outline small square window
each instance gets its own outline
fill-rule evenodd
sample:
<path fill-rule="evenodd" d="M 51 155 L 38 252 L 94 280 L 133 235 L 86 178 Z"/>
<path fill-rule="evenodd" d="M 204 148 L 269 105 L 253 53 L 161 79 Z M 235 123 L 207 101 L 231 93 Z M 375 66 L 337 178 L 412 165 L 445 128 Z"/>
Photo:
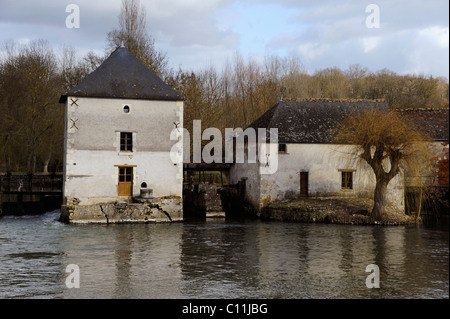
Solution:
<path fill-rule="evenodd" d="M 133 151 L 132 138 L 132 133 L 130 132 L 121 132 L 120 135 L 120 151 L 131 152 Z"/>
<path fill-rule="evenodd" d="M 353 189 L 353 172 L 351 171 L 343 171 L 341 172 L 342 176 L 341 188 L 344 189 Z"/>
<path fill-rule="evenodd" d="M 278 152 L 281 153 L 286 153 L 287 151 L 287 145 L 285 144 L 279 144 L 278 148 Z"/>

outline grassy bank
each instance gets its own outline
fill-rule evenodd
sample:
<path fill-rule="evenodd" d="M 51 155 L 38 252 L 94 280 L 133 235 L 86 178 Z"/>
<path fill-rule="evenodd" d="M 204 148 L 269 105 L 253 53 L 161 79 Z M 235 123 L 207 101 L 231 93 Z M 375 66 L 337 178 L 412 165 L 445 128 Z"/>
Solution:
<path fill-rule="evenodd" d="M 369 225 L 405 225 L 418 223 L 412 216 L 396 212 L 387 208 L 387 212 L 379 222 L 369 215 L 373 205 L 373 200 L 354 198 L 334 198 L 304 198 L 285 201 L 270 204 L 263 209 L 261 213 L 261 218 L 264 219 L 295 222 L 325 223 L 346 224 Z"/>

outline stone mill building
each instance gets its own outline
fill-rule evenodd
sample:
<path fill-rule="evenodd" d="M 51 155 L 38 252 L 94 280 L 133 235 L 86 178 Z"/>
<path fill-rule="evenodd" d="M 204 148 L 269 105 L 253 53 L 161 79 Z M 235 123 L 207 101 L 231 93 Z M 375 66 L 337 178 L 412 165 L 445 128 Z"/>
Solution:
<path fill-rule="evenodd" d="M 277 140 L 278 144 L 274 149 L 278 148 L 277 169 L 271 174 L 261 173 L 261 169 L 266 165 L 264 158 L 257 163 L 247 163 L 235 164 L 230 170 L 230 179 L 233 184 L 244 179 L 246 200 L 252 205 L 258 214 L 267 204 L 277 201 L 302 197 L 323 197 L 372 198 L 375 185 L 375 176 L 371 168 L 363 162 L 358 162 L 352 153 L 353 146 L 332 142 L 333 131 L 339 122 L 343 121 L 348 116 L 364 110 L 377 109 L 388 113 L 387 105 L 382 101 L 351 100 L 343 99 L 287 99 L 279 102 L 250 124 L 248 128 L 276 128 L 278 133 Z M 397 211 L 404 211 L 404 195 L 403 178 L 400 173 L 390 183 L 388 187 L 388 202 L 391 208 Z M 267 143 L 272 143 L 268 138 Z"/>
<path fill-rule="evenodd" d="M 125 222 L 169 221 L 183 220 L 182 199 L 182 147 L 178 152 L 181 156 L 180 162 L 174 161 L 171 153 L 181 135 L 174 134 L 174 130 L 181 130 L 183 123 L 183 105 L 184 97 L 165 83 L 123 46 L 117 49 L 94 71 L 76 86 L 61 96 L 60 102 L 65 104 L 65 147 L 63 193 L 63 203 L 61 211 L 61 220 L 73 223 L 102 223 Z"/>

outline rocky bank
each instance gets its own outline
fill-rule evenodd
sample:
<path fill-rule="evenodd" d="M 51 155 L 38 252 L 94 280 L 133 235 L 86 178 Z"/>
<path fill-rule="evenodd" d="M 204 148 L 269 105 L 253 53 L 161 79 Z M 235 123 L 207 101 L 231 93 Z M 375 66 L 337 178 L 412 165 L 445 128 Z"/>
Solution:
<path fill-rule="evenodd" d="M 374 219 L 370 214 L 373 204 L 373 200 L 353 198 L 339 198 L 333 197 L 331 198 L 300 198 L 292 200 L 273 203 L 265 207 L 262 211 L 260 217 L 261 219 L 294 222 L 326 223 L 345 224 L 370 225 L 404 225 L 417 223 L 417 220 L 413 217 L 400 212 L 396 212 L 387 208 L 387 212 L 380 221 Z"/>

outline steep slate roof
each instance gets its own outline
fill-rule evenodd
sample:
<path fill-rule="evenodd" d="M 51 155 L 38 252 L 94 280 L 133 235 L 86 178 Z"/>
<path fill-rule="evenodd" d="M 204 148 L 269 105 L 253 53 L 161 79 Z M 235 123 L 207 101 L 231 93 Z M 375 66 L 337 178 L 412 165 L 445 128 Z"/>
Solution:
<path fill-rule="evenodd" d="M 378 108 L 387 112 L 388 109 L 385 103 L 381 101 L 369 101 L 357 100 L 353 101 L 345 100 L 315 99 L 307 100 L 281 101 L 272 107 L 259 118 L 248 126 L 256 129 L 265 127 L 268 134 L 270 128 L 278 128 L 278 143 L 332 143 L 332 131 L 336 126 L 340 122 L 349 115 L 367 109 Z"/>
<path fill-rule="evenodd" d="M 419 109 L 409 109 L 395 110 L 395 112 L 398 112 L 403 119 L 409 124 L 422 130 L 434 141 L 449 141 L 449 108 L 421 108 Z"/>
<path fill-rule="evenodd" d="M 119 47 L 95 70 L 91 73 L 79 84 L 61 96 L 60 103 L 64 103 L 68 96 L 83 97 L 116 98 L 143 99 L 154 100 L 168 100 L 173 101 L 184 100 L 184 97 L 165 83 L 130 52 L 124 47 Z"/>

